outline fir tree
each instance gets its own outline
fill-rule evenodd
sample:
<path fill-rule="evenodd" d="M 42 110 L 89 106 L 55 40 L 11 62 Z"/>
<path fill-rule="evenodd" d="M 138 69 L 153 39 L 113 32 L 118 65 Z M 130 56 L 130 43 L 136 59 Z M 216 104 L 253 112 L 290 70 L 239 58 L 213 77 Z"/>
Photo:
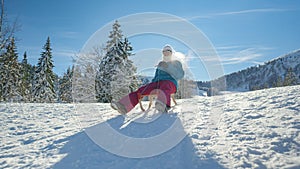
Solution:
<path fill-rule="evenodd" d="M 283 86 L 285 86 L 296 85 L 297 83 L 297 79 L 294 73 L 292 68 L 289 68 L 287 71 L 287 72 L 284 79 Z"/>
<path fill-rule="evenodd" d="M 127 83 L 131 93 L 132 91 L 136 90 L 141 84 L 141 81 L 139 80 L 138 79 L 136 75 L 137 71 L 137 69 L 134 65 L 133 61 L 128 58 L 133 55 L 132 51 L 133 49 L 130 43 L 126 37 L 124 40 L 124 43 L 121 43 L 126 57 L 124 58 L 125 60 L 125 65 L 124 69 L 126 73 L 125 76 L 127 79 L 128 83 Z"/>
<path fill-rule="evenodd" d="M 113 29 L 110 33 L 109 40 L 105 49 L 107 50 L 106 54 L 101 60 L 95 81 L 96 97 L 99 102 L 111 102 L 111 100 L 116 99 L 116 100 L 134 90 L 138 87 L 138 81 L 135 75 L 136 73 L 136 68 L 133 63 L 129 58 L 132 54 L 132 47 L 129 42 L 127 38 L 123 39 L 122 32 L 120 28 L 120 25 L 117 20 L 113 25 Z"/>
<path fill-rule="evenodd" d="M 35 72 L 34 82 L 33 89 L 33 93 L 34 101 L 37 102 L 55 102 L 56 98 L 55 88 L 54 84 L 55 80 L 55 75 L 53 72 L 53 66 L 54 68 L 52 57 L 52 51 L 50 42 L 50 38 L 48 36 L 46 43 L 43 48 L 44 51 L 41 53 L 41 57 L 39 59 Z"/>
<path fill-rule="evenodd" d="M 118 74 L 117 67 L 122 64 L 122 58 L 119 56 L 118 51 L 117 44 L 110 49 L 110 50 L 104 57 L 100 63 L 99 68 L 99 72 L 97 73 L 95 85 L 96 91 L 96 97 L 99 102 L 111 102 L 112 98 L 112 91 L 113 89 L 111 85 L 111 82 L 113 82 L 115 76 Z"/>
<path fill-rule="evenodd" d="M 20 72 L 21 80 L 21 87 L 20 85 L 21 93 L 22 97 L 24 102 L 30 102 L 31 100 L 31 95 L 32 83 L 34 71 L 32 66 L 29 64 L 28 64 L 26 51 L 23 56 L 23 59 L 21 63 L 21 74 Z"/>
<path fill-rule="evenodd" d="M 96 91 L 96 97 L 99 102 L 110 102 L 114 99 L 116 100 L 134 90 L 138 87 L 137 79 L 135 75 L 136 73 L 136 68 L 133 63 L 128 57 L 132 55 L 131 53 L 132 49 L 127 39 L 125 37 L 124 41 L 121 39 L 115 41 L 118 42 L 111 47 L 107 53 L 102 59 L 99 66 L 99 70 L 96 77 L 96 81 L 95 85 Z M 112 35 L 117 35 L 117 33 L 112 33 Z"/>
<path fill-rule="evenodd" d="M 4 101 L 13 102 L 17 102 L 22 100 L 22 98 L 20 90 L 20 66 L 18 62 L 18 56 L 14 38 L 11 38 L 10 42 L 6 48 L 6 52 L 4 54 L 1 59 L 2 64 L 1 79 L 1 90 L 2 100 Z"/>
<path fill-rule="evenodd" d="M 112 27 L 113 30 L 110 33 L 109 37 L 109 41 L 107 41 L 106 48 L 105 47 L 106 51 L 109 51 L 113 46 L 117 44 L 121 41 L 123 37 L 122 32 L 120 28 L 121 27 L 118 21 L 116 20 Z"/>
<path fill-rule="evenodd" d="M 72 68 L 68 68 L 66 74 L 65 72 L 63 76 L 59 81 L 59 95 L 60 101 L 68 103 L 71 103 L 73 101 L 72 96 L 72 84 L 73 70 L 73 66 Z"/>
<path fill-rule="evenodd" d="M 125 38 L 124 42 L 120 42 L 119 44 L 119 48 L 122 52 L 122 54 L 120 55 L 123 59 L 123 63 L 118 65 L 118 67 L 116 67 L 116 72 L 112 76 L 112 80 L 110 83 L 110 85 L 112 89 L 111 93 L 112 99 L 117 100 L 118 100 L 125 95 L 137 89 L 139 85 L 136 75 L 136 68 L 133 63 L 128 57 L 132 55 L 131 53 L 132 49 L 127 39 Z"/>
<path fill-rule="evenodd" d="M 283 86 L 282 78 L 279 76 L 278 76 L 277 80 L 274 82 L 273 87 L 279 87 Z"/>

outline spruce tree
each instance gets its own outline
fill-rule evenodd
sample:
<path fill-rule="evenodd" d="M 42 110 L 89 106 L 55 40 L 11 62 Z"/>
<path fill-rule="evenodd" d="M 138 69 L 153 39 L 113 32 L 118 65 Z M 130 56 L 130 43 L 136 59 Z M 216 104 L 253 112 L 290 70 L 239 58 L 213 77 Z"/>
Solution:
<path fill-rule="evenodd" d="M 287 86 L 296 85 L 297 83 L 297 79 L 295 74 L 294 73 L 292 68 L 289 68 L 287 71 L 287 72 L 284 79 L 283 86 Z"/>
<path fill-rule="evenodd" d="M 50 42 L 50 38 L 48 37 L 46 42 L 42 49 L 45 50 L 41 53 L 41 57 L 39 58 L 37 66 L 35 72 L 34 82 L 33 89 L 33 100 L 36 102 L 55 102 L 56 100 L 55 86 L 54 85 L 55 79 L 55 75 L 53 72 L 53 66 L 54 68 L 52 57 L 52 51 Z"/>
<path fill-rule="evenodd" d="M 73 66 L 71 69 L 70 66 L 67 70 L 67 71 L 59 81 L 59 97 L 61 102 L 71 103 L 73 101 L 72 96 L 72 84 L 73 70 Z"/>
<path fill-rule="evenodd" d="M 11 38 L 10 42 L 6 48 L 6 52 L 4 54 L 1 59 L 2 64 L 1 79 L 1 91 L 2 99 L 3 101 L 12 102 L 18 102 L 22 100 L 22 98 L 20 90 L 20 81 L 21 83 L 20 76 L 20 66 L 18 62 L 18 56 L 14 38 Z"/>
<path fill-rule="evenodd" d="M 21 74 L 20 72 L 21 80 L 21 87 L 20 85 L 21 93 L 22 97 L 24 102 L 30 102 L 31 100 L 31 95 L 32 83 L 34 71 L 32 66 L 28 63 L 27 58 L 27 56 L 26 51 L 23 56 L 23 59 L 21 63 Z"/>
<path fill-rule="evenodd" d="M 100 63 L 99 68 L 99 70 L 96 76 L 95 89 L 96 87 L 96 97 L 99 102 L 105 102 L 103 103 L 111 102 L 112 98 L 112 93 L 113 87 L 112 89 L 111 83 L 113 83 L 114 78 L 112 78 L 118 74 L 117 67 L 118 65 L 122 64 L 122 59 L 118 54 L 118 50 L 117 45 L 114 45 L 107 53 L 104 57 Z"/>
<path fill-rule="evenodd" d="M 123 37 L 122 32 L 120 28 L 121 26 L 117 20 L 116 20 L 112 27 L 112 31 L 110 32 L 109 39 L 107 42 L 106 47 L 106 49 L 105 47 L 106 51 L 109 51 L 111 47 L 112 48 L 115 45 L 119 43 L 122 39 Z"/>
<path fill-rule="evenodd" d="M 118 100 L 125 95 L 137 89 L 139 84 L 137 82 L 136 72 L 136 68 L 133 64 L 133 62 L 129 59 L 128 58 L 131 54 L 132 48 L 126 38 L 124 41 L 124 43 L 120 41 L 117 49 L 122 52 L 117 55 L 118 56 L 122 58 L 121 62 L 118 64 L 114 64 L 115 72 L 111 74 L 111 78 L 110 85 L 108 88 L 110 87 L 111 89 L 111 99 Z"/>
<path fill-rule="evenodd" d="M 138 82 L 136 76 L 136 68 L 133 63 L 129 58 L 132 54 L 132 47 L 127 38 L 123 39 L 122 31 L 121 31 L 119 23 L 116 21 L 113 26 L 113 30 L 111 31 L 109 36 L 110 40 L 107 43 L 106 49 L 107 51 L 106 55 L 103 57 L 99 65 L 99 68 L 96 76 L 95 85 L 96 93 L 96 97 L 99 102 L 111 102 L 113 99 L 116 100 L 134 90 L 138 87 Z"/>
<path fill-rule="evenodd" d="M 128 83 L 125 83 L 129 85 L 130 92 L 134 91 L 135 90 L 140 86 L 142 82 L 139 80 L 138 79 L 136 75 L 137 73 L 137 69 L 134 64 L 132 60 L 129 59 L 129 57 L 133 55 L 132 51 L 133 49 L 130 43 L 126 37 L 122 46 L 123 46 L 123 50 L 125 54 L 127 57 L 125 59 L 125 66 L 126 78 Z"/>
<path fill-rule="evenodd" d="M 272 86 L 275 87 L 279 87 L 283 86 L 283 84 L 281 76 L 278 76 L 277 80 L 276 80 L 274 85 Z"/>

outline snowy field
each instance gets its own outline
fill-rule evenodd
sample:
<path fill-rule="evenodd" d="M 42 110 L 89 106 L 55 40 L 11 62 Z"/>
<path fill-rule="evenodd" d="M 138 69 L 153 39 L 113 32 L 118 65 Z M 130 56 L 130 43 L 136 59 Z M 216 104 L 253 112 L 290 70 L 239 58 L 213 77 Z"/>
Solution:
<path fill-rule="evenodd" d="M 179 104 L 169 115 L 162 115 L 150 123 L 139 123 L 138 120 L 127 123 L 131 118 L 136 117 L 136 113 L 129 113 L 128 117 L 124 117 L 111 110 L 109 104 L 0 104 L 1 129 L 0 142 L 0 168 L 55 168 L 59 169 L 74 168 L 82 168 L 119 169 L 128 168 L 132 169 L 169 168 L 289 168 L 300 168 L 300 86 L 288 87 L 241 93 L 236 93 L 213 97 L 196 97 L 192 99 L 178 100 Z M 145 138 L 150 136 L 154 136 L 167 129 L 177 119 L 179 119 L 186 135 L 183 140 L 170 150 L 155 156 L 143 158 L 129 158 L 116 155 L 105 150 L 94 142 L 85 131 L 99 128 L 104 124 L 108 124 L 116 131 L 128 136 Z M 148 115 L 141 117 L 151 119 L 154 115 Z M 100 135 L 100 138 L 108 137 Z M 161 144 L 165 144 L 163 139 Z"/>

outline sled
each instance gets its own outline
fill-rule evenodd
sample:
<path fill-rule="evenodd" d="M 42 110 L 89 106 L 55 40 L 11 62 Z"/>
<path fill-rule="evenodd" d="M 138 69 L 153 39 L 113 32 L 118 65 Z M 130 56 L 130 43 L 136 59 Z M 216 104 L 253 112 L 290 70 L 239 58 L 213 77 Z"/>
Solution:
<path fill-rule="evenodd" d="M 140 95 L 139 98 L 139 102 L 140 108 L 143 112 L 148 111 L 151 107 L 154 99 L 157 95 L 157 93 L 153 93 L 150 95 Z M 144 97 L 145 97 L 148 96 L 149 102 L 147 110 L 145 110 L 142 104 L 142 101 Z M 171 99 L 176 106 L 177 104 L 177 103 L 175 99 L 175 93 L 171 94 Z"/>
<path fill-rule="evenodd" d="M 160 112 L 156 109 L 153 107 L 151 107 L 144 111 L 140 110 L 137 107 L 132 113 L 132 111 L 124 116 L 125 117 L 124 121 L 122 125 L 119 129 L 123 129 L 127 127 L 127 126 L 133 122 L 140 123 L 149 123 L 155 120 L 161 116 L 163 114 L 167 114 L 171 113 L 173 117 L 174 116 L 177 116 L 178 112 L 177 111 L 179 110 L 172 106 L 168 113 L 164 113 Z M 174 111 L 175 109 L 175 113 Z"/>

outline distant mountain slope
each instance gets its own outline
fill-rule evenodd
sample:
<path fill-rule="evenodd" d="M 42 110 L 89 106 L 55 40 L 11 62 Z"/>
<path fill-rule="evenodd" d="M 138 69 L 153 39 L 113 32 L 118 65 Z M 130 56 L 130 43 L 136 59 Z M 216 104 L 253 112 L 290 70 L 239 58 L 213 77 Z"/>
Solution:
<path fill-rule="evenodd" d="M 284 86 L 288 86 L 291 85 L 300 84 L 300 49 L 279 57 L 264 64 L 251 67 L 225 76 L 226 84 L 226 90 L 233 91 L 244 91 L 255 90 L 265 88 Z M 198 85 L 200 87 L 208 87 L 210 82 L 202 83 L 204 82 L 199 82 Z M 221 83 L 222 79 L 224 82 L 224 77 L 223 77 L 213 81 L 215 85 L 216 84 Z"/>

